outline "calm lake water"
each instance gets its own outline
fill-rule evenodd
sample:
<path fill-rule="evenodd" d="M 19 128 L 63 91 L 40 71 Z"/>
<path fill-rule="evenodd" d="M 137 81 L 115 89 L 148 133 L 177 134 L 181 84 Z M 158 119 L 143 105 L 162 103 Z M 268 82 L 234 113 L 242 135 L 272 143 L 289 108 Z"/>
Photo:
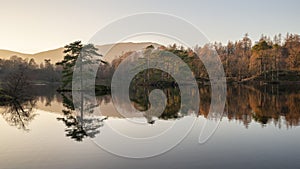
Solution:
<path fill-rule="evenodd" d="M 0 131 L 0 169 L 16 169 L 20 168 L 29 169 L 51 169 L 55 168 L 74 169 L 97 169 L 101 168 L 105 169 L 160 168 L 178 169 L 187 168 L 250 168 L 283 168 L 300 168 L 300 130 L 299 126 L 300 118 L 300 91 L 298 86 L 282 86 L 278 85 L 268 86 L 228 86 L 226 106 L 223 114 L 208 115 L 210 103 L 210 87 L 200 88 L 200 111 L 196 114 L 197 119 L 191 131 L 184 140 L 171 150 L 158 156 L 144 159 L 133 159 L 117 156 L 104 150 L 95 144 L 94 139 L 105 139 L 108 125 L 113 126 L 118 132 L 138 138 L 151 137 L 157 133 L 167 130 L 171 122 L 184 120 L 196 116 L 189 113 L 178 113 L 180 98 L 177 89 L 164 89 L 168 99 L 165 111 L 158 118 L 154 115 L 147 115 L 138 118 L 132 117 L 133 120 L 123 118 L 115 109 L 110 95 L 97 96 L 97 103 L 90 104 L 91 110 L 96 107 L 100 107 L 101 114 L 91 111 L 87 114 L 93 114 L 95 118 L 84 121 L 82 115 L 74 113 L 71 94 L 67 93 L 63 95 L 56 92 L 54 86 L 40 86 L 33 87 L 32 94 L 32 100 L 16 105 L 1 106 Z M 208 141 L 203 144 L 198 143 L 199 135 L 206 121 L 216 123 L 221 118 L 220 124 Z M 138 110 L 146 110 L 148 105 L 146 95 L 142 95 L 143 91 L 133 89 L 131 96 L 132 103 Z M 144 124 L 139 128 L 132 128 L 131 124 L 138 121 Z"/>

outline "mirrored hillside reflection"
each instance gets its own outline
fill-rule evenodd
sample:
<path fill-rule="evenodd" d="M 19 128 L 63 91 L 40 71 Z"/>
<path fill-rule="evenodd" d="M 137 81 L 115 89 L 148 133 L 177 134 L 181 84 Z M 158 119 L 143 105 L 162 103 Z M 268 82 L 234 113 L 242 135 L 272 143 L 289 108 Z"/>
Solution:
<path fill-rule="evenodd" d="M 30 123 L 34 120 L 38 120 L 36 110 L 43 110 L 48 112 L 57 114 L 57 123 L 65 125 L 65 136 L 76 141 L 81 141 L 87 138 L 93 138 L 101 132 L 101 127 L 105 125 L 104 121 L 110 118 L 116 118 L 120 119 L 124 118 L 121 114 L 116 111 L 113 104 L 111 95 L 106 93 L 96 95 L 96 99 L 92 99 L 91 95 L 85 92 L 77 99 L 73 99 L 71 92 L 57 93 L 57 86 L 41 85 L 33 85 L 30 90 L 16 96 L 10 95 L 6 91 L 7 97 L 2 99 L 1 106 L 1 115 L 5 122 L 11 126 L 15 126 L 16 128 L 30 131 Z M 210 86 L 203 86 L 199 88 L 200 98 L 200 109 L 197 115 L 212 120 L 217 117 L 222 116 L 232 122 L 237 121 L 246 128 L 252 123 L 259 123 L 263 127 L 269 125 L 273 125 L 279 128 L 291 128 L 300 124 L 300 108 L 298 104 L 300 100 L 300 87 L 296 85 L 270 85 L 250 86 L 249 85 L 228 85 L 227 90 L 226 106 L 223 115 L 221 112 L 208 116 L 211 98 L 210 97 Z M 156 120 L 172 120 L 181 119 L 182 117 L 191 115 L 192 106 L 184 104 L 180 112 L 180 104 L 181 100 L 180 91 L 177 84 L 175 83 L 170 87 L 165 87 L 158 84 L 145 86 L 141 85 L 131 85 L 130 90 L 130 95 L 131 105 L 124 106 L 131 106 L 140 111 L 146 111 L 150 106 L 148 98 L 150 92 L 154 89 L 159 89 L 163 91 L 167 98 L 165 110 L 160 114 L 143 114 L 143 117 L 149 125 L 157 125 Z M 192 89 L 189 91 L 191 96 L 197 91 Z M 6 92 L 2 89 L 2 95 Z M 101 113 L 97 111 L 100 107 Z M 122 103 L 122 98 L 120 98 L 120 103 Z M 76 100 L 76 105 L 72 100 Z M 192 103 L 186 102 L 192 105 Z"/>

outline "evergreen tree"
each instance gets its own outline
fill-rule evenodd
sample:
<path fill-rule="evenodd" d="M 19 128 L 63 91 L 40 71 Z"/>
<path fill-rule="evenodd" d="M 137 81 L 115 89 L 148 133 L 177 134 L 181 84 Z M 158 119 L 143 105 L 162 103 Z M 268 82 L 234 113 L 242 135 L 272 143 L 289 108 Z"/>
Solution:
<path fill-rule="evenodd" d="M 83 76 L 82 72 L 82 68 L 84 64 L 90 64 L 98 60 L 93 60 L 92 56 L 102 56 L 101 54 L 97 53 L 97 48 L 92 44 L 83 45 L 80 41 L 76 41 L 74 42 L 69 44 L 64 47 L 66 49 L 63 51 L 65 54 L 64 59 L 60 62 L 59 62 L 55 64 L 60 65 L 63 67 L 62 76 L 62 89 L 71 88 L 71 86 L 73 75 L 73 73 L 76 63 L 78 67 L 79 65 L 80 71 L 80 75 Z M 99 59 L 98 61 L 102 63 L 107 63 Z"/>
<path fill-rule="evenodd" d="M 73 73 L 73 69 L 75 65 L 81 50 L 83 46 L 81 42 L 82 41 L 76 41 L 74 42 L 69 44 L 64 47 L 66 49 L 62 52 L 65 53 L 64 59 L 60 62 L 56 63 L 57 65 L 61 65 L 63 68 L 62 75 L 63 73 L 62 80 L 62 88 L 66 88 L 67 86 L 71 84 L 72 80 Z"/>

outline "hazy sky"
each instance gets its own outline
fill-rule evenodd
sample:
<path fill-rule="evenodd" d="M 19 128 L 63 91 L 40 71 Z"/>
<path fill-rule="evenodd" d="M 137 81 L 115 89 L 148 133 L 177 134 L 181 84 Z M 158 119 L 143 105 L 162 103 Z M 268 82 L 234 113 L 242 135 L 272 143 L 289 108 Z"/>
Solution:
<path fill-rule="evenodd" d="M 262 33 L 271 36 L 277 33 L 300 33 L 300 9 L 300 1 L 294 0 L 275 0 L 271 1 L 267 0 L 250 0 L 246 1 L 240 0 L 220 0 L 216 1 L 212 0 L 203 1 L 197 0 L 184 0 L 180 1 L 172 0 L 129 0 L 125 1 L 107 0 L 83 0 L 79 1 L 71 0 L 50 0 L 46 1 L 22 0 L 17 1 L 15 0 L 4 1 L 0 0 L 0 19 L 1 23 L 0 32 L 0 49 L 6 49 L 29 53 L 33 53 L 60 47 L 75 40 L 80 40 L 86 42 L 102 27 L 119 18 L 129 15 L 142 12 L 163 12 L 181 17 L 192 23 L 196 26 L 212 41 L 220 41 L 225 43 L 229 40 L 239 40 L 247 31 L 253 40 L 257 40 Z"/>

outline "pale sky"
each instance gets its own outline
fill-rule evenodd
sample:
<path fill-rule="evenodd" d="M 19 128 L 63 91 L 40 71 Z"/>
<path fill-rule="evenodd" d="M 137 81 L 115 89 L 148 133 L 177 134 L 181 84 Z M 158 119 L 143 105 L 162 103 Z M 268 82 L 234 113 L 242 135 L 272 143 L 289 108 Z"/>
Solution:
<path fill-rule="evenodd" d="M 111 0 L 83 0 L 79 1 L 71 0 L 46 0 L 42 1 L 36 0 L 0 0 L 0 19 L 1 23 L 0 32 L 0 49 L 5 49 L 28 53 L 34 53 L 60 47 L 75 40 L 80 40 L 86 42 L 99 30 L 104 26 L 115 20 L 125 16 L 143 12 L 160 12 L 178 16 L 190 22 L 200 29 L 208 38 L 211 41 L 220 41 L 225 44 L 229 40 L 239 40 L 247 31 L 254 42 L 263 34 L 272 36 L 278 33 L 286 34 L 287 32 L 294 33 L 300 33 L 300 9 L 300 1 L 294 0 L 275 0 L 271 1 L 253 0 L 246 1 L 240 0 L 184 0 L 180 1 L 172 0 L 125 0 L 121 1 Z"/>

